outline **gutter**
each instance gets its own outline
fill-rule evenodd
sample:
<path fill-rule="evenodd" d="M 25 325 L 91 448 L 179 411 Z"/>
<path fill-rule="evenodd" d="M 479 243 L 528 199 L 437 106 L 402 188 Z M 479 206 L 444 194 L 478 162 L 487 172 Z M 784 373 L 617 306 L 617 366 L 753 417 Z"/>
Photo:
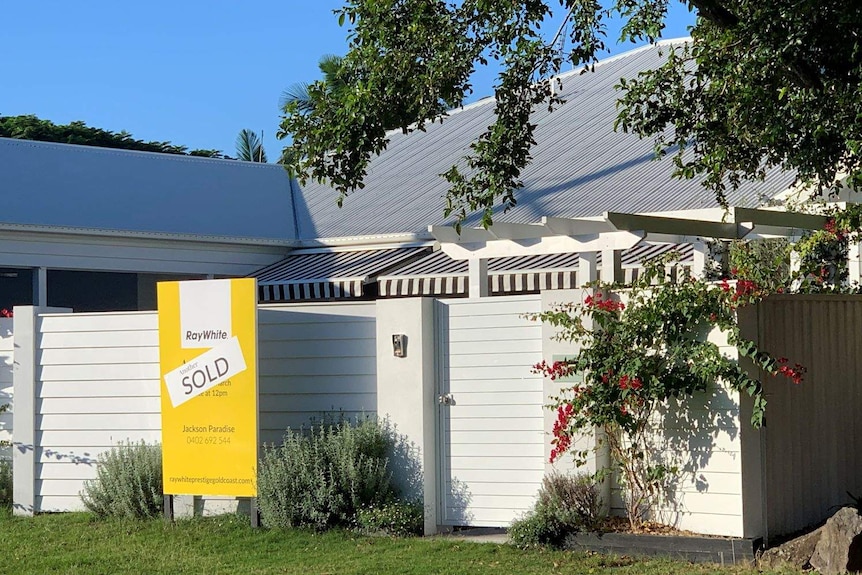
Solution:
<path fill-rule="evenodd" d="M 391 245 L 395 247 L 408 247 L 424 245 L 435 240 L 429 233 L 382 234 L 365 236 L 306 239 L 302 240 L 205 235 L 166 232 L 122 230 L 61 226 L 0 222 L 0 232 L 25 232 L 62 235 L 114 238 L 193 242 L 201 243 L 280 247 L 290 249 L 348 247 Z"/>

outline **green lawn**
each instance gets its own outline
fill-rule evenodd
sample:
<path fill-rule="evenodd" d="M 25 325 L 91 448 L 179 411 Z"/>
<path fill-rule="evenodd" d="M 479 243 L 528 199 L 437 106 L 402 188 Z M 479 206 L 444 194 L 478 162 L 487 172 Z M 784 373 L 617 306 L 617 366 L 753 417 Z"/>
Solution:
<path fill-rule="evenodd" d="M 398 539 L 361 537 L 347 532 L 315 533 L 304 531 L 274 531 L 250 528 L 246 519 L 233 516 L 185 521 L 170 525 L 160 521 L 142 522 L 100 521 L 87 514 L 59 514 L 25 518 L 0 517 L 0 572 L 7 575 L 60 573 L 91 574 L 389 574 L 589 574 L 756 574 L 754 569 L 724 568 L 658 560 L 641 560 L 540 550 L 522 551 L 507 545 L 484 544 L 434 539 Z"/>

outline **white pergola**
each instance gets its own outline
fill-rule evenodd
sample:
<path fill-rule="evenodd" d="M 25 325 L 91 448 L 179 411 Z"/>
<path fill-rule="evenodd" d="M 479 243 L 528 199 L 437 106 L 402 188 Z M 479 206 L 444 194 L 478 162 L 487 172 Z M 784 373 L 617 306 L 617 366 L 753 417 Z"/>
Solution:
<path fill-rule="evenodd" d="M 687 243 L 694 247 L 695 259 L 693 269 L 696 274 L 702 273 L 709 255 L 705 239 L 725 240 L 773 238 L 798 238 L 804 231 L 822 229 L 828 218 L 824 216 L 774 210 L 733 207 L 728 210 L 723 221 L 657 215 L 608 212 L 599 217 L 579 218 L 544 217 L 539 224 L 496 223 L 488 228 L 462 228 L 459 232 L 452 226 L 429 226 L 429 230 L 450 258 L 469 261 L 469 293 L 472 298 L 488 296 L 488 258 L 556 254 L 577 252 L 579 256 L 579 275 L 584 283 L 600 279 L 606 282 L 620 281 L 622 276 L 621 253 L 643 242 L 680 244 Z M 858 245 L 850 255 L 851 277 L 860 276 Z M 602 272 L 597 271 L 597 256 L 601 252 Z"/>

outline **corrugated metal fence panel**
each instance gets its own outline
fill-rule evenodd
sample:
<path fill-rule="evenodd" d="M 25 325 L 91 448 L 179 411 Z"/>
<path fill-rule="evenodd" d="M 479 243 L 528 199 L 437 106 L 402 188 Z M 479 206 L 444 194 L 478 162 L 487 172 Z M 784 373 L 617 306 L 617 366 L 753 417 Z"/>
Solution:
<path fill-rule="evenodd" d="M 79 496 L 84 481 L 95 477 L 98 455 L 125 440 L 160 441 L 159 359 L 157 313 L 149 312 L 95 314 L 51 314 L 40 317 L 38 343 L 36 462 L 36 509 L 42 511 L 69 511 L 83 508 Z M 287 426 L 299 427 L 335 411 L 346 416 L 374 412 L 376 406 L 375 307 L 373 302 L 354 304 L 261 306 L 259 313 L 260 421 L 262 442 L 279 442 Z"/>
<path fill-rule="evenodd" d="M 542 375 L 531 373 L 531 367 L 542 358 L 542 323 L 529 321 L 522 314 L 540 312 L 540 296 L 534 295 L 467 300 L 439 300 L 438 305 L 438 324 L 443 372 L 441 393 L 449 393 L 454 399 L 452 406 L 441 406 L 442 435 L 443 521 L 445 525 L 505 526 L 531 508 L 544 474 L 544 396 Z"/>
<path fill-rule="evenodd" d="M 0 406 L 8 404 L 9 408 L 5 413 L 0 414 L 0 442 L 8 442 L 12 440 L 12 420 L 11 405 L 13 389 L 12 375 L 14 352 L 13 329 L 13 318 L 0 318 Z M 9 448 L 2 448 L 0 452 L 0 458 L 6 458 L 12 456 Z"/>
<path fill-rule="evenodd" d="M 849 502 L 848 493 L 862 494 L 862 457 L 858 443 L 862 435 L 862 419 L 858 416 L 862 401 L 862 296 L 772 296 L 759 305 L 759 335 L 762 348 L 778 356 L 788 357 L 790 363 L 802 363 L 808 370 L 805 380 L 797 386 L 784 377 L 766 377 L 765 388 L 768 400 L 765 433 L 765 488 L 767 525 L 770 538 L 796 531 L 822 520 L 834 511 L 835 507 Z"/>

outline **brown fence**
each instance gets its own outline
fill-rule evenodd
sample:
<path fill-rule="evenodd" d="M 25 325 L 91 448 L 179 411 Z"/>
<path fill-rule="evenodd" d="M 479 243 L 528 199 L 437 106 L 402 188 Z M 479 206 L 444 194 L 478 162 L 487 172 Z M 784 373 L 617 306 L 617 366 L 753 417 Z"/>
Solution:
<path fill-rule="evenodd" d="M 862 419 L 858 416 L 862 403 L 862 296 L 826 295 L 808 296 L 773 296 L 757 306 L 756 333 L 749 336 L 758 340 L 762 349 L 804 365 L 808 370 L 803 384 L 795 385 L 787 378 L 764 375 L 765 390 L 768 403 L 765 429 L 761 433 L 763 513 L 768 536 L 772 538 L 794 532 L 823 520 L 835 511 L 836 507 L 851 502 L 848 493 L 862 496 Z"/>

